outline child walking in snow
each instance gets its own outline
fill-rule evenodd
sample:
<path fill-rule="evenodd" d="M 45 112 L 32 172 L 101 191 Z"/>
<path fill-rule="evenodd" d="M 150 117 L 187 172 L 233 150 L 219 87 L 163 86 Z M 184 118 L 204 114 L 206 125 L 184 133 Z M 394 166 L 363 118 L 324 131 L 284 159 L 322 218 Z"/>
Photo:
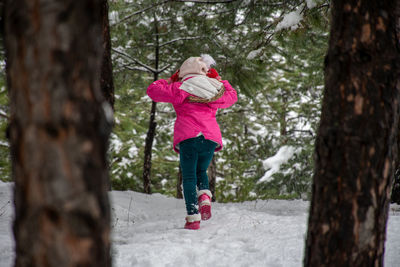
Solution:
<path fill-rule="evenodd" d="M 207 173 L 208 167 L 213 157 L 214 151 L 219 151 L 223 147 L 220 129 L 215 117 L 218 108 L 228 108 L 237 101 L 237 94 L 228 81 L 221 79 L 215 69 L 210 68 L 215 62 L 210 55 L 202 55 L 202 57 L 191 57 L 184 61 L 179 70 L 167 80 L 161 79 L 154 82 L 147 88 L 147 94 L 155 102 L 168 102 L 173 104 L 177 117 L 175 122 L 174 131 L 173 149 L 180 154 L 180 163 L 183 180 L 183 190 L 187 214 L 185 228 L 195 230 L 200 228 L 200 220 L 208 220 L 211 216 L 211 195 Z"/>

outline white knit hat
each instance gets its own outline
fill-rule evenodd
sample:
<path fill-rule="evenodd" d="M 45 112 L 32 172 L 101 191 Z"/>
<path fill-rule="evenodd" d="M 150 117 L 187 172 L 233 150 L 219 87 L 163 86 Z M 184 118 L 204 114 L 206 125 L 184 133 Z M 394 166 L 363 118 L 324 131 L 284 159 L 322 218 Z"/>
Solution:
<path fill-rule="evenodd" d="M 181 66 L 179 72 L 179 77 L 181 78 L 189 74 L 195 74 L 206 75 L 211 65 L 215 64 L 214 60 L 211 56 L 207 55 L 201 55 L 201 57 L 191 57 L 185 60 Z"/>

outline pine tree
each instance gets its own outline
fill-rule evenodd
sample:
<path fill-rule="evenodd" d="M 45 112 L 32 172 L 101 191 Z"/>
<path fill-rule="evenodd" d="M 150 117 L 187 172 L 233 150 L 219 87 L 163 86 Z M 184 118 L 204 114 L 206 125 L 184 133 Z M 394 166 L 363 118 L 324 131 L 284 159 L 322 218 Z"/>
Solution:
<path fill-rule="evenodd" d="M 12 0 L 6 1 L 5 22 L 5 43 L 7 63 L 7 82 L 10 95 L 10 136 L 12 163 L 12 174 L 15 185 L 14 203 L 15 209 L 14 233 L 16 244 L 16 255 L 15 266 L 110 266 L 110 211 L 107 192 L 108 176 L 106 160 L 107 142 L 111 127 L 111 114 L 106 114 L 103 108 L 104 99 L 100 87 L 100 78 L 102 51 L 102 20 L 100 7 L 98 1 L 87 0 L 77 1 L 71 0 L 54 2 L 42 1 Z"/>
<path fill-rule="evenodd" d="M 332 2 L 332 20 L 328 53 L 325 62 L 325 88 L 321 119 L 316 142 L 316 164 L 312 192 L 312 198 L 306 247 L 304 266 L 383 266 L 384 245 L 390 194 L 397 156 L 400 93 L 398 88 L 400 74 L 399 61 L 400 61 L 398 19 L 400 15 L 400 1 L 378 1 L 380 2 L 336 0 Z"/>

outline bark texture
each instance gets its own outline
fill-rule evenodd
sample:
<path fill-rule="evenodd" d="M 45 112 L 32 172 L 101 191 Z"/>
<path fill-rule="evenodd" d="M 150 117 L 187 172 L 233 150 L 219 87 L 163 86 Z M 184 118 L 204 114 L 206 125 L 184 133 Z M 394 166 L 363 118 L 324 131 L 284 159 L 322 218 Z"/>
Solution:
<path fill-rule="evenodd" d="M 144 156 L 143 177 L 143 183 L 144 193 L 150 194 L 152 193 L 151 186 L 151 178 L 152 156 L 152 149 L 154 140 L 156 133 L 156 127 L 157 125 L 155 119 L 156 109 L 157 103 L 153 101 L 152 102 L 152 108 L 151 106 L 149 125 L 148 131 L 146 135 L 145 144 Z"/>
<path fill-rule="evenodd" d="M 316 142 L 316 164 L 312 191 L 313 191 L 305 253 L 304 266 L 383 266 L 384 243 L 391 187 L 398 153 L 396 144 L 398 140 L 400 74 L 399 23 L 399 0 L 372 1 L 362 0 L 357 1 L 343 0 L 333 0 L 332 5 L 332 22 L 329 48 L 325 63 L 325 91 L 320 125 Z"/>
<path fill-rule="evenodd" d="M 103 48 L 103 52 L 101 70 L 101 89 L 105 98 L 114 110 L 114 89 L 113 76 L 111 54 L 111 44 L 109 23 L 108 12 L 109 8 L 108 5 L 108 0 L 102 0 L 101 6 L 102 24 Z"/>
<path fill-rule="evenodd" d="M 107 142 L 111 128 L 110 113 L 105 112 L 105 102 L 100 87 L 101 60 L 103 51 L 102 46 L 102 20 L 99 2 L 94 0 L 69 0 L 59 1 L 37 0 L 7 0 L 5 8 L 5 39 L 8 85 L 10 96 L 10 136 L 12 163 L 12 173 L 15 184 L 15 211 L 14 232 L 16 243 L 16 255 L 15 266 L 110 266 L 110 210 L 107 193 L 108 176 L 106 158 Z"/>

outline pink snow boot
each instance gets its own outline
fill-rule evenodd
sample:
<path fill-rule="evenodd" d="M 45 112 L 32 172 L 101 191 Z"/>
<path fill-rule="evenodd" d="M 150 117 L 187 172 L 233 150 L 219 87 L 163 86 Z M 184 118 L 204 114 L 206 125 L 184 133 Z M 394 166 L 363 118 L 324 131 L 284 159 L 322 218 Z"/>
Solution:
<path fill-rule="evenodd" d="M 200 214 L 192 214 L 194 215 L 190 215 L 186 216 L 186 223 L 184 227 L 185 229 L 194 230 L 198 230 L 200 227 L 200 221 L 201 217 Z"/>
<path fill-rule="evenodd" d="M 211 190 L 201 190 L 198 192 L 198 196 L 199 210 L 201 215 L 201 219 L 203 220 L 207 220 L 211 218 L 211 201 L 212 195 L 210 191 Z"/>

